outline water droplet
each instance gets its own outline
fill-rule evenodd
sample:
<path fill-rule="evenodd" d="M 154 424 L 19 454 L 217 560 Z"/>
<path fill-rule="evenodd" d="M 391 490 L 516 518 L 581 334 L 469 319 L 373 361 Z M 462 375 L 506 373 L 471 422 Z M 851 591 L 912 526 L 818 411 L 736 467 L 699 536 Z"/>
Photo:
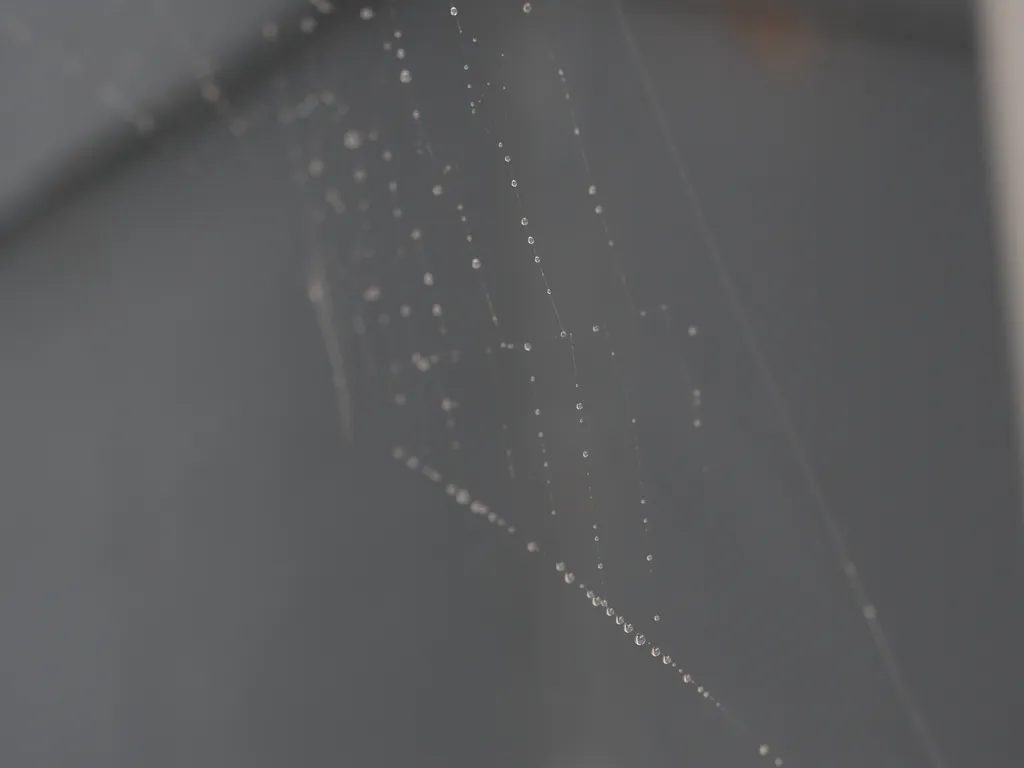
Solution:
<path fill-rule="evenodd" d="M 691 336 L 696 336 L 698 331 L 697 327 L 692 325 L 688 327 L 688 334 Z"/>
<path fill-rule="evenodd" d="M 620 616 L 616 616 L 615 620 L 617 625 L 621 625 L 625 622 L 624 617 Z"/>
<path fill-rule="evenodd" d="M 599 330 L 599 326 L 597 325 L 592 326 L 592 332 L 598 332 Z"/>
<path fill-rule="evenodd" d="M 636 635 L 635 640 L 635 644 L 638 646 L 643 646 L 646 642 L 646 637 L 642 633 Z"/>
<path fill-rule="evenodd" d="M 532 4 L 529 2 L 525 2 L 522 7 L 523 12 L 529 14 L 532 10 Z"/>
<path fill-rule="evenodd" d="M 408 69 L 403 69 L 400 73 L 400 81 L 403 83 L 410 83 L 412 78 L 410 73 Z"/>
<path fill-rule="evenodd" d="M 317 177 L 323 173 L 324 167 L 324 162 L 319 159 L 314 159 L 309 162 L 308 170 L 311 176 Z"/>
<path fill-rule="evenodd" d="M 433 186 L 432 191 L 433 195 L 440 196 L 443 192 L 443 187 L 439 184 Z"/>
<path fill-rule="evenodd" d="M 603 213 L 603 207 L 600 205 L 596 205 L 594 211 L 595 209 L 595 213 L 599 215 Z"/>
<path fill-rule="evenodd" d="M 566 567 L 564 562 L 558 562 L 555 567 L 557 572 L 564 572 Z"/>
<path fill-rule="evenodd" d="M 655 622 L 659 622 L 660 620 L 660 616 L 659 614 L 655 614 L 653 617 L 653 619 Z"/>
<path fill-rule="evenodd" d="M 525 351 L 531 351 L 532 347 L 531 343 L 529 342 L 524 342 L 524 343 L 523 347 Z"/>
<path fill-rule="evenodd" d="M 471 263 L 473 269 L 480 269 L 481 267 L 481 262 L 479 258 L 474 258 Z"/>
<path fill-rule="evenodd" d="M 653 560 L 653 555 L 649 554 L 645 557 L 648 562 L 652 562 Z"/>
<path fill-rule="evenodd" d="M 528 224 L 529 223 L 527 218 L 525 217 L 524 216 L 521 220 L 521 225 L 523 226 L 527 226 Z"/>
<path fill-rule="evenodd" d="M 538 552 L 539 548 L 538 544 L 532 541 L 527 544 L 527 550 L 532 553 Z"/>
<path fill-rule="evenodd" d="M 356 130 L 350 130 L 345 133 L 343 140 L 343 143 L 346 148 L 352 150 L 358 149 L 363 144 L 363 136 L 361 132 Z"/>
<path fill-rule="evenodd" d="M 863 609 L 863 614 L 865 618 L 869 620 L 873 620 L 877 618 L 877 612 L 876 608 L 872 605 L 866 605 Z"/>
<path fill-rule="evenodd" d="M 434 279 L 432 273 L 426 272 L 423 277 L 423 281 L 425 285 L 430 286 L 434 285 Z"/>
<path fill-rule="evenodd" d="M 770 751 L 770 747 L 766 744 L 762 744 L 759 748 L 759 754 L 763 756 L 768 755 Z"/>
<path fill-rule="evenodd" d="M 661 652 L 660 647 L 655 646 L 651 648 L 651 655 L 656 658 L 660 656 Z"/>
<path fill-rule="evenodd" d="M 670 665 L 672 662 L 671 656 L 670 656 L 666 654 L 662 658 L 663 664 L 668 665 Z"/>
<path fill-rule="evenodd" d="M 583 405 L 582 402 L 578 402 L 576 406 L 577 410 L 581 410 L 583 409 Z"/>
<path fill-rule="evenodd" d="M 592 605 L 595 607 L 600 607 L 601 601 L 600 597 L 594 596 L 596 597 L 591 598 Z"/>
<path fill-rule="evenodd" d="M 511 186 L 513 187 L 517 187 L 518 185 L 518 184 L 517 180 L 513 179 L 512 181 L 511 179 Z"/>
<path fill-rule="evenodd" d="M 528 236 L 527 240 L 528 244 L 532 244 L 531 245 L 535 243 L 535 238 L 532 236 Z"/>
<path fill-rule="evenodd" d="M 364 300 L 369 301 L 375 301 L 379 299 L 381 295 L 381 291 L 379 287 L 375 285 L 369 287 L 364 291 L 363 296 Z"/>
<path fill-rule="evenodd" d="M 363 7 L 360 12 L 360 18 L 363 20 L 370 20 L 374 18 L 374 10 L 370 7 Z"/>
<path fill-rule="evenodd" d="M 509 164 L 511 159 L 509 155 L 505 155 L 504 157 L 504 161 Z"/>
<path fill-rule="evenodd" d="M 566 584 L 572 584 L 575 580 L 574 574 L 570 572 L 565 574 L 564 579 Z"/>
<path fill-rule="evenodd" d="M 539 255 L 535 255 L 534 259 L 535 263 L 540 263 L 540 259 Z"/>
<path fill-rule="evenodd" d="M 586 458 L 589 456 L 589 452 L 586 450 L 585 449 L 582 453 L 582 455 L 585 459 Z"/>

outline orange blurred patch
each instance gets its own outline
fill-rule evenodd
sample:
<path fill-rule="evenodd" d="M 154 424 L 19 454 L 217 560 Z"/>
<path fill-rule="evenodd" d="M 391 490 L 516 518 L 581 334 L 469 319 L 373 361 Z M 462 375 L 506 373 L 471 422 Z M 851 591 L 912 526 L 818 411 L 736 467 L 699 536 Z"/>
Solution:
<path fill-rule="evenodd" d="M 813 51 L 815 39 L 814 31 L 809 20 L 789 3 L 784 0 L 733 0 L 729 14 L 731 24 L 747 48 L 766 66 L 782 69 L 791 69 L 804 64 Z"/>

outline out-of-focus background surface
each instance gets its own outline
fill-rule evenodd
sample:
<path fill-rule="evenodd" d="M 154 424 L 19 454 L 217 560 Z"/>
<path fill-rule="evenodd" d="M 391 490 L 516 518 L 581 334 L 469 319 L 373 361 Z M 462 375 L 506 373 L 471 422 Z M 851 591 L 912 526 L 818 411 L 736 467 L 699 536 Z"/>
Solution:
<path fill-rule="evenodd" d="M 0 758 L 8 765 L 277 765 L 285 762 L 444 765 L 754 765 L 1009 766 L 1021 761 L 1016 724 L 1023 687 L 1018 467 L 972 11 L 964 2 L 736 4 L 628 2 L 608 3 L 455 3 L 326 3 L 96 2 L 7 5 L 0 13 L 0 85 L 10 116 L 1 122 L 0 442 Z M 555 569 L 551 551 L 651 637 L 641 648 Z M 446 495 L 444 485 L 468 489 L 521 530 L 510 536 Z M 442 471 L 439 484 L 390 458 L 396 444 Z M 726 718 L 681 677 L 685 668 L 743 721 Z M 695 213 L 672 155 L 678 151 L 704 213 Z M 879 658 L 879 625 L 902 679 Z M 679 670 L 649 654 L 655 641 L 671 652 Z M 339 431 L 339 401 L 351 408 L 352 432 Z M 847 558 L 838 557 L 829 521 L 840 528 Z M 525 548 L 527 529 L 542 542 L 537 558 Z M 735 292 L 723 289 L 720 256 Z"/>

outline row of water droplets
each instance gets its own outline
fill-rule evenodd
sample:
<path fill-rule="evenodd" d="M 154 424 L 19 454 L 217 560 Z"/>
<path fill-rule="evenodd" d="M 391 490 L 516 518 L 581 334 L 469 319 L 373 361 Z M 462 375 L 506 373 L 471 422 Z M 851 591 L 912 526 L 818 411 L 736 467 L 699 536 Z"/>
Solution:
<path fill-rule="evenodd" d="M 744 725 L 701 683 L 662 647 L 655 644 L 619 610 L 610 604 L 608 600 L 582 582 L 564 560 L 557 560 L 553 562 L 554 571 L 565 586 L 576 588 L 590 606 L 598 609 L 630 638 L 637 648 L 646 649 L 650 657 L 677 675 L 677 679 L 694 690 L 697 694 L 718 710 L 736 727 L 746 730 Z M 410 470 L 418 473 L 443 489 L 455 504 L 517 539 L 526 538 L 522 532 L 480 499 L 475 498 L 469 489 L 447 482 L 438 470 L 401 446 L 392 448 L 392 457 Z M 759 755 L 772 758 L 773 764 L 780 768 L 785 764 L 781 757 L 773 755 L 769 744 L 760 744 L 758 748 Z M 524 546 L 530 556 L 543 554 L 544 547 L 537 539 L 529 538 Z"/>

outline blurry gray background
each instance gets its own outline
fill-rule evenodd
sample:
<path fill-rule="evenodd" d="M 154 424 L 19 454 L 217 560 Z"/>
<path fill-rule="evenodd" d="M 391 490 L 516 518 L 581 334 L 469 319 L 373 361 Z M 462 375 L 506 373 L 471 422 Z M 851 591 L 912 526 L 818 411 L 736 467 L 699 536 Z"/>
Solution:
<path fill-rule="evenodd" d="M 755 765 L 757 742 L 734 735 L 580 601 L 480 527 L 451 514 L 445 498 L 391 462 L 374 437 L 380 404 L 355 363 L 356 440 L 341 440 L 325 348 L 305 291 L 307 198 L 295 188 L 289 134 L 274 118 L 281 100 L 334 84 L 387 123 L 404 106 L 374 105 L 379 44 L 357 20 L 357 5 L 337 3 L 333 14 L 271 2 L 7 4 L 0 14 L 0 81 L 9 116 L 0 122 L 4 262 L 0 266 L 0 467 L 0 760 L 14 766 L 367 764 L 468 765 Z M 793 64 L 741 17 L 721 18 L 699 3 L 626 3 L 626 13 L 747 309 L 914 691 L 951 765 L 1016 766 L 1023 687 L 1019 498 L 970 17 L 964 3 L 837 3 L 816 3 L 811 48 Z M 492 47 L 520 51 L 507 75 L 524 178 L 544 179 L 535 209 L 551 212 L 541 238 L 563 244 L 565 301 L 581 318 L 606 296 L 590 265 L 578 171 L 550 174 L 572 149 L 548 106 L 558 95 L 543 48 L 550 38 L 574 80 L 572 94 L 639 293 L 699 316 L 712 338 L 699 366 L 709 410 L 705 459 L 722 473 L 702 482 L 699 500 L 679 481 L 669 356 L 651 335 L 652 365 L 634 374 L 654 430 L 645 434 L 665 516 L 655 536 L 664 631 L 722 698 L 797 765 L 927 766 L 887 681 L 791 461 L 778 446 L 778 425 L 715 286 L 610 5 L 563 2 L 549 16 L 554 32 L 544 41 L 492 20 Z M 484 236 L 500 242 L 509 213 L 478 148 L 465 142 L 464 99 L 446 78 L 461 63 L 445 8 L 403 4 L 403 29 L 420 47 L 418 99 L 431 107 L 436 150 L 462 151 Z M 506 281 L 502 298 L 528 330 L 547 308 L 526 278 Z M 617 468 L 609 467 L 597 498 L 614 498 Z M 463 18 L 480 20 L 487 3 L 465 3 Z M 348 247 L 341 229 L 323 242 L 340 252 Z M 307 36 L 299 26 L 310 13 L 321 28 Z M 647 574 L 623 572 L 632 590 Z M 498 399 L 522 397 L 508 381 Z M 621 531 L 623 558 L 635 543 Z"/>

